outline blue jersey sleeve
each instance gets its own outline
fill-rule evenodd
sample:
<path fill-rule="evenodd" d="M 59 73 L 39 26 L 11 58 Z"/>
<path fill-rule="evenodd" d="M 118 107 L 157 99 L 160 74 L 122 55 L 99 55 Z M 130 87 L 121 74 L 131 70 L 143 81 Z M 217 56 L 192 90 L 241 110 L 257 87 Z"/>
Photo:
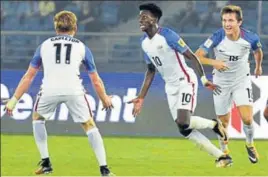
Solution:
<path fill-rule="evenodd" d="M 36 50 L 34 55 L 30 63 L 31 66 L 35 68 L 39 68 L 40 67 L 42 63 L 41 52 L 41 44 Z"/>
<path fill-rule="evenodd" d="M 96 71 L 96 67 L 95 65 L 93 56 L 90 50 L 86 45 L 85 47 L 85 57 L 83 61 L 82 61 L 84 65 L 88 71 L 89 72 L 91 73 Z"/>
<path fill-rule="evenodd" d="M 204 50 L 204 51 L 208 53 L 211 49 L 216 47 L 224 38 L 225 34 L 223 29 L 221 29 L 217 31 L 211 36 L 202 44 L 201 44 L 200 48 Z"/>
<path fill-rule="evenodd" d="M 188 49 L 190 48 L 185 44 L 185 42 L 183 40 L 177 33 L 170 29 L 166 28 L 162 28 L 159 33 L 164 37 L 165 37 L 166 40 L 169 46 L 174 50 L 182 54 Z"/>
<path fill-rule="evenodd" d="M 260 48 L 262 48 L 262 47 L 259 36 L 256 34 L 254 34 L 253 37 L 251 44 L 251 47 L 253 51 L 255 51 Z"/>
<path fill-rule="evenodd" d="M 242 38 L 250 43 L 251 47 L 251 48 L 253 51 L 257 50 L 257 49 L 262 47 L 262 45 L 261 45 L 259 36 L 257 34 L 245 29 L 246 28 L 241 28 L 241 34 Z"/>

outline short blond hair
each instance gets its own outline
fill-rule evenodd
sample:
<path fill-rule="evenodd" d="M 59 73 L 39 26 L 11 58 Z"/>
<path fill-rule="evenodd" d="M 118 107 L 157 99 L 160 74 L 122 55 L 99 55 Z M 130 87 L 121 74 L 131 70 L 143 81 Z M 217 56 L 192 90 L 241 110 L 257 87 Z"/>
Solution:
<path fill-rule="evenodd" d="M 242 10 L 240 6 L 232 5 L 228 5 L 224 7 L 223 7 L 221 11 L 221 16 L 222 18 L 223 14 L 230 13 L 235 13 L 236 15 L 237 20 L 239 21 L 243 20 L 243 15 Z"/>
<path fill-rule="evenodd" d="M 73 12 L 67 11 L 64 10 L 57 13 L 54 17 L 54 26 L 56 31 L 63 32 L 70 32 L 75 30 L 77 25 L 77 18 L 75 14 Z"/>

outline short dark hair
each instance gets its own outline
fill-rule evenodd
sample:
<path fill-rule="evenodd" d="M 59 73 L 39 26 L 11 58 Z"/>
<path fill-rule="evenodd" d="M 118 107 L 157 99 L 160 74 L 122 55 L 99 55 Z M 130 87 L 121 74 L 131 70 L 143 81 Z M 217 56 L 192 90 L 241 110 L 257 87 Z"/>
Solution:
<path fill-rule="evenodd" d="M 221 16 L 222 18 L 223 14 L 231 13 L 235 13 L 236 15 L 237 20 L 239 21 L 243 20 L 243 15 L 241 7 L 234 5 L 228 5 L 224 7 L 223 7 L 221 11 Z"/>
<path fill-rule="evenodd" d="M 163 15 L 161 8 L 156 5 L 152 3 L 145 3 L 147 4 L 143 4 L 139 6 L 139 10 L 147 10 L 151 12 L 158 20 L 159 21 L 162 16 L 162 13 Z"/>

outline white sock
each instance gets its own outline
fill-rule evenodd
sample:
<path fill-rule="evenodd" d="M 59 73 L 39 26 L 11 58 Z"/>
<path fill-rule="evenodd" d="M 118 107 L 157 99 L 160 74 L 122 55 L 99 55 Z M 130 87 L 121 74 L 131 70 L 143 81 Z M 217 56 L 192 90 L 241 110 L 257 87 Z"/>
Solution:
<path fill-rule="evenodd" d="M 252 122 L 250 125 L 246 125 L 246 124 L 243 125 L 243 129 L 245 133 L 246 137 L 246 143 L 249 144 L 253 144 L 254 132 L 254 127 Z"/>
<path fill-rule="evenodd" d="M 223 155 L 225 154 L 213 144 L 211 143 L 209 139 L 208 139 L 202 134 L 198 131 L 196 130 L 192 130 L 191 134 L 187 137 L 187 138 L 195 143 L 200 149 L 205 151 L 209 153 L 211 155 L 217 158 L 218 158 Z"/>
<path fill-rule="evenodd" d="M 107 165 L 106 158 L 106 154 L 104 146 L 103 140 L 98 129 L 98 128 L 95 127 L 87 131 L 87 135 L 90 143 L 92 147 L 98 161 L 100 167 L 101 166 Z"/>
<path fill-rule="evenodd" d="M 36 144 L 40 153 L 42 159 L 47 158 L 49 157 L 47 141 L 47 133 L 45 125 L 45 121 L 41 120 L 35 120 L 32 122 L 33 128 L 33 132 Z"/>
<path fill-rule="evenodd" d="M 192 129 L 204 129 L 208 128 L 213 129 L 215 126 L 215 121 L 204 118 L 197 116 L 191 116 L 189 128 Z"/>
<path fill-rule="evenodd" d="M 220 147 L 223 152 L 227 151 L 228 149 L 228 145 L 224 143 L 225 142 L 221 139 L 223 138 L 221 137 L 218 135 L 217 135 L 219 142 Z"/>

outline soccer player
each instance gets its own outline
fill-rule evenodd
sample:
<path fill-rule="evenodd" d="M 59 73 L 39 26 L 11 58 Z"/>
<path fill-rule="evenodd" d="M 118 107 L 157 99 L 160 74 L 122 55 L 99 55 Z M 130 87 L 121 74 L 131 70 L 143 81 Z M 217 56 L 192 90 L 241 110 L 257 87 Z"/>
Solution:
<path fill-rule="evenodd" d="M 253 163 L 257 163 L 259 158 L 253 140 L 254 136 L 253 117 L 253 98 L 251 80 L 250 76 L 249 57 L 250 52 L 252 49 L 256 63 L 255 74 L 256 78 L 262 74 L 262 62 L 263 54 L 260 41 L 258 35 L 241 27 L 243 19 L 241 8 L 239 6 L 229 5 L 221 9 L 222 28 L 218 30 L 202 44 L 195 54 L 199 57 L 202 64 L 212 65 L 215 68 L 213 72 L 213 82 L 221 87 L 222 91 L 219 95 L 214 95 L 214 102 L 216 115 L 222 122 L 225 128 L 228 126 L 230 117 L 230 110 L 234 101 L 242 118 L 244 126 L 243 127 L 246 137 L 246 149 L 248 153 L 249 160 Z M 220 144 L 221 148 L 224 152 L 229 153 L 228 145 L 220 139 Z M 216 59 L 206 58 L 206 55 L 212 48 L 215 53 Z"/>
<path fill-rule="evenodd" d="M 82 42 L 74 37 L 77 31 L 77 18 L 75 14 L 69 11 L 61 11 L 54 16 L 54 25 L 57 35 L 46 40 L 38 47 L 31 61 L 27 71 L 21 80 L 14 94 L 5 107 L 8 115 L 12 117 L 12 111 L 23 94 L 28 90 L 40 67 L 42 64 L 44 71 L 44 75 L 43 82 L 37 97 L 32 115 L 33 119 L 33 132 L 36 144 L 41 156 L 40 167 L 34 172 L 37 174 L 45 174 L 50 173 L 53 171 L 48 150 L 47 139 L 47 133 L 45 125 L 45 120 L 51 117 L 60 103 L 65 103 L 74 121 L 81 124 L 86 134 L 95 154 L 100 167 L 101 176 L 108 176 L 112 174 L 107 165 L 106 158 L 106 154 L 102 138 L 96 125 L 94 122 L 87 97 L 80 78 L 79 66 L 83 63 L 88 72 L 94 88 L 103 104 L 103 109 L 109 110 L 113 107 L 111 100 L 111 97 L 106 94 L 105 88 L 103 83 L 97 72 L 92 54 L 89 48 Z"/>
<path fill-rule="evenodd" d="M 173 31 L 171 29 L 159 27 L 158 22 L 162 15 L 162 10 L 154 4 L 148 3 L 139 6 L 140 12 L 139 18 L 140 28 L 145 33 L 141 42 L 141 46 L 144 52 L 145 60 L 148 67 L 141 90 L 137 98 L 136 98 L 128 102 L 134 104 L 133 115 L 136 116 L 140 113 L 144 100 L 155 74 L 157 68 L 165 82 L 165 88 L 168 100 L 169 107 L 173 118 L 178 127 L 181 134 L 198 145 L 200 149 L 203 149 L 213 156 L 217 158 L 216 163 L 216 167 L 226 167 L 232 165 L 232 160 L 230 156 L 226 155 L 209 141 L 205 136 L 195 129 L 211 128 L 211 129 L 225 140 L 227 140 L 227 136 L 220 122 L 216 120 L 210 120 L 197 116 L 193 116 L 196 105 L 198 82 L 196 75 L 193 70 L 186 65 L 184 56 L 191 60 L 195 66 L 197 72 L 201 78 L 202 84 L 209 89 L 214 90 L 215 94 L 220 92 L 216 85 L 207 80 L 203 68 L 198 59 L 192 52 L 190 48 L 186 45 L 181 37 Z"/>

